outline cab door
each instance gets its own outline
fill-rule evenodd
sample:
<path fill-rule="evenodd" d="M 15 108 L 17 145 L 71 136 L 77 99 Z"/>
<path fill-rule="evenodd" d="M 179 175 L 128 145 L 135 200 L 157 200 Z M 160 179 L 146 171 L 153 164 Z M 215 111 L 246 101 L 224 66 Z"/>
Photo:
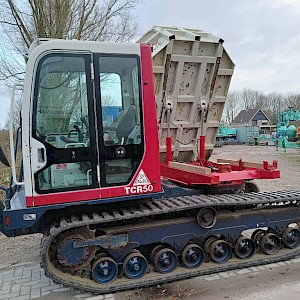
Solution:
<path fill-rule="evenodd" d="M 96 138 L 94 100 L 94 94 L 91 73 L 92 60 L 90 54 L 76 54 L 52 53 L 45 56 L 39 61 L 36 74 L 33 102 L 32 136 L 30 141 L 31 151 L 31 162 L 33 187 L 34 205 L 38 205 L 100 198 L 99 183 L 99 164 Z M 86 191 L 80 193 L 77 191 Z"/>
<path fill-rule="evenodd" d="M 112 187 L 124 186 L 130 183 L 142 161 L 144 153 L 143 112 L 142 108 L 140 56 L 131 54 L 103 54 L 94 54 L 93 58 L 95 69 L 95 89 L 97 128 L 97 136 L 99 153 L 100 175 L 100 187 Z M 124 196 L 124 188 L 122 193 L 119 196 Z"/>

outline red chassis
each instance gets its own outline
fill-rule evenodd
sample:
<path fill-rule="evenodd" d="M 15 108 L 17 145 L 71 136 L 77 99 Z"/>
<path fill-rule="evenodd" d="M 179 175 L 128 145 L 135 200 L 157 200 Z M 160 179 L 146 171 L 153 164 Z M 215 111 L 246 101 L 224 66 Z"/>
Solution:
<path fill-rule="evenodd" d="M 200 157 L 195 162 L 183 163 L 176 163 L 172 162 L 172 151 L 171 147 L 172 143 L 171 137 L 167 137 L 167 145 L 166 162 L 161 164 L 161 175 L 165 178 L 186 186 L 209 185 L 217 187 L 232 185 L 240 185 L 244 183 L 244 181 L 256 179 L 273 179 L 280 178 L 280 172 L 277 168 L 277 161 L 273 161 L 272 166 L 266 161 L 260 164 L 256 163 L 245 162 L 241 159 L 237 161 L 232 160 L 218 159 L 217 162 L 206 161 L 204 156 L 205 152 L 204 146 L 205 144 L 205 137 L 201 136 L 200 139 Z"/>

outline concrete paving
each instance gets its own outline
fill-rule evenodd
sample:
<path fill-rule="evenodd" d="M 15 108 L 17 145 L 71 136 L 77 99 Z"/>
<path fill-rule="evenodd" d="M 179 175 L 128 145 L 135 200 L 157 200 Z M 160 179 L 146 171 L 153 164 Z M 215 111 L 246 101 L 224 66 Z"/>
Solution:
<path fill-rule="evenodd" d="M 83 293 L 53 282 L 52 280 L 45 276 L 44 270 L 40 268 L 39 263 L 28 262 L 23 264 L 18 264 L 11 266 L 7 265 L 0 266 L 0 300 L 8 299 L 13 300 L 42 299 L 75 299 L 98 300 L 114 300 L 115 298 L 112 294 L 102 295 L 95 295 L 91 293 Z"/>
<path fill-rule="evenodd" d="M 41 270 L 39 263 L 28 262 L 28 263 L 12 265 L 6 265 L 0 266 L 0 300 L 6 299 L 9 300 L 46 299 L 53 300 L 74 299 L 97 300 L 114 300 L 125 299 L 129 296 L 130 299 L 144 299 L 141 294 L 137 295 L 134 291 L 113 294 L 99 295 L 81 292 L 55 283 L 50 279 L 45 276 L 43 268 Z M 203 284 L 207 283 L 211 283 L 218 280 L 234 278 L 241 276 L 252 276 L 263 273 L 268 270 L 274 269 L 286 266 L 292 266 L 299 267 L 300 263 L 300 258 L 296 258 L 289 261 L 287 261 L 260 266 L 247 268 L 214 274 L 206 276 L 200 276 L 189 280 L 196 281 Z"/>

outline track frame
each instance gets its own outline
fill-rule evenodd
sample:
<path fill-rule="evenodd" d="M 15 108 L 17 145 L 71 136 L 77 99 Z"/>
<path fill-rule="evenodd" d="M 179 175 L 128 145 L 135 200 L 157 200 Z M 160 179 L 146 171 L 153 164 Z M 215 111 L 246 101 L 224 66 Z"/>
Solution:
<path fill-rule="evenodd" d="M 42 266 L 45 270 L 47 275 L 58 282 L 84 290 L 100 293 L 112 292 L 150 285 L 228 270 L 269 263 L 288 259 L 300 254 L 300 248 L 288 249 L 282 248 L 277 254 L 270 256 L 258 252 L 251 258 L 244 260 L 234 257 L 224 264 L 215 264 L 206 254 L 206 262 L 195 269 L 189 269 L 181 265 L 171 273 L 165 274 L 154 272 L 152 265 L 150 268 L 151 272 L 138 279 L 133 280 L 121 276 L 121 270 L 118 278 L 107 284 L 98 284 L 91 279 L 90 269 L 88 268 L 76 273 L 62 272 L 51 260 L 51 245 L 61 233 L 68 229 L 86 227 L 94 229 L 101 228 L 105 234 L 86 241 L 72 243 L 74 248 L 94 246 L 100 246 L 109 256 L 114 258 L 120 267 L 124 259 L 131 251 L 141 250 L 144 246 L 162 244 L 174 250 L 179 257 L 182 250 L 190 241 L 195 241 L 203 247 L 206 238 L 213 235 L 228 242 L 233 249 L 234 243 L 245 229 L 266 227 L 280 235 L 289 223 L 300 223 L 300 208 L 297 204 L 300 200 L 300 192 L 286 192 L 274 193 L 270 192 L 230 196 L 223 195 L 209 196 L 199 195 L 165 199 L 157 202 L 149 200 L 134 207 L 127 208 L 127 213 L 122 214 L 116 211 L 101 211 L 101 216 L 97 212 L 84 214 L 79 217 L 74 215 L 67 218 L 61 218 L 60 222 L 52 225 L 49 233 L 44 235 L 41 247 Z M 217 211 L 217 223 L 211 228 L 201 228 L 192 213 L 203 207 L 213 206 Z M 186 216 L 187 212 L 192 216 Z"/>

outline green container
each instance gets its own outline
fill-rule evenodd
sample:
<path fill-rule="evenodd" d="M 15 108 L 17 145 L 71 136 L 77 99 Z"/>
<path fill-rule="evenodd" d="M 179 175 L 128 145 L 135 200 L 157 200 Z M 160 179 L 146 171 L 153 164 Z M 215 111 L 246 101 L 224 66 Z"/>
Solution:
<path fill-rule="evenodd" d="M 296 126 L 292 125 L 290 125 L 287 129 L 286 134 L 288 138 L 294 138 L 296 134 L 297 129 Z"/>

